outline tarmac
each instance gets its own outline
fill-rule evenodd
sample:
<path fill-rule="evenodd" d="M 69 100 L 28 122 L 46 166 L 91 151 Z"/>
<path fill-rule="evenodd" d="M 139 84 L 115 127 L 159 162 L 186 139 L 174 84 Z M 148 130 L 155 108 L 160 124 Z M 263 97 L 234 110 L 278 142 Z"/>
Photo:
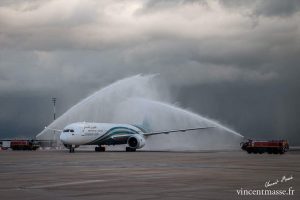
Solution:
<path fill-rule="evenodd" d="M 121 200 L 138 199 L 172 199 L 176 200 L 193 199 L 300 199 L 300 151 L 292 151 L 283 155 L 265 154 L 249 154 L 239 151 L 167 152 L 106 152 L 78 151 L 68 154 L 68 150 L 52 151 L 39 150 L 41 151 L 0 151 L 0 199 L 7 200 L 21 199 L 25 200 L 80 199 L 110 200 L 117 199 Z M 287 195 L 238 195 L 237 190 L 290 190 L 295 190 Z"/>

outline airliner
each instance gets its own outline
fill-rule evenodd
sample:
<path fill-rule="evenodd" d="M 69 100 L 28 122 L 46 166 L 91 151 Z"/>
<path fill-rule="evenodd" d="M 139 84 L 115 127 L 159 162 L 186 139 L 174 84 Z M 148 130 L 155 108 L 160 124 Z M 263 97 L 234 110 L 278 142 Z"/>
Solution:
<path fill-rule="evenodd" d="M 60 132 L 60 140 L 66 148 L 68 148 L 70 153 L 72 153 L 81 145 L 97 145 L 94 150 L 97 152 L 101 152 L 105 151 L 105 145 L 122 145 L 126 144 L 126 151 L 133 152 L 144 147 L 146 143 L 146 139 L 151 136 L 162 134 L 166 134 L 178 132 L 184 132 L 188 131 L 204 129 L 212 128 L 214 127 L 203 127 L 183 129 L 170 130 L 153 132 L 148 132 L 144 129 L 138 126 L 127 124 L 100 123 L 78 122 L 67 125 L 63 130 L 61 130 L 45 127 L 47 129 L 55 131 Z"/>

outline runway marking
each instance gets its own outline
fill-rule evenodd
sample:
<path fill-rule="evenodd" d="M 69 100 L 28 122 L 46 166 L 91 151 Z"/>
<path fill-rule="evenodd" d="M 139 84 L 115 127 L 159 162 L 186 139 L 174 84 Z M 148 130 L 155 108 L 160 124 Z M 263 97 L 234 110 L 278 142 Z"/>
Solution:
<path fill-rule="evenodd" d="M 71 182 L 57 183 L 44 185 L 40 185 L 28 187 L 24 187 L 14 188 L 18 190 L 31 189 L 43 189 L 57 187 L 66 186 L 79 185 L 86 184 L 103 182 L 112 181 L 120 181 L 128 179 L 126 178 L 114 178 L 116 179 L 104 180 L 95 180 L 77 181 Z M 151 179 L 158 179 L 172 177 L 172 176 L 177 173 L 165 173 L 161 174 L 139 174 L 139 176 L 134 178 L 138 180 L 147 178 L 148 180 Z M 159 176 L 154 176 L 156 175 L 161 175 Z M 10 189 L 5 189 L 8 190 Z"/>
<path fill-rule="evenodd" d="M 43 185 L 28 187 L 24 187 L 21 189 L 39 189 L 48 188 L 64 186 L 78 185 L 85 184 L 96 183 L 101 182 L 105 182 L 105 180 L 88 180 L 84 181 L 79 181 L 71 182 L 57 183 L 53 184 Z"/>

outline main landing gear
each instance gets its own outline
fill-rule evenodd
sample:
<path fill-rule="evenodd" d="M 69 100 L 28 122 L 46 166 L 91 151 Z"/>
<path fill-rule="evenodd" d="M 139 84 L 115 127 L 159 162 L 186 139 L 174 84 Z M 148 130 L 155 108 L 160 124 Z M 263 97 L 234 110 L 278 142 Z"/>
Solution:
<path fill-rule="evenodd" d="M 95 151 L 98 152 L 104 152 L 106 150 L 105 147 L 101 146 L 97 146 L 99 147 L 95 147 Z"/>
<path fill-rule="evenodd" d="M 136 148 L 126 147 L 126 152 L 135 152 L 136 150 Z"/>

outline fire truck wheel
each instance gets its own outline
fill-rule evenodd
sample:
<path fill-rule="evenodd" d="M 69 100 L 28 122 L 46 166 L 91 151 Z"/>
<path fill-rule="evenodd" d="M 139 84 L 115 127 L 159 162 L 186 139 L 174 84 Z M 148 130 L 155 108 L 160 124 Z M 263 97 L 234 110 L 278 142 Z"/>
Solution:
<path fill-rule="evenodd" d="M 268 154 L 272 154 L 272 150 L 270 149 L 266 152 L 268 152 Z"/>
<path fill-rule="evenodd" d="M 285 153 L 284 152 L 284 149 L 280 149 L 279 152 L 281 154 Z"/>

